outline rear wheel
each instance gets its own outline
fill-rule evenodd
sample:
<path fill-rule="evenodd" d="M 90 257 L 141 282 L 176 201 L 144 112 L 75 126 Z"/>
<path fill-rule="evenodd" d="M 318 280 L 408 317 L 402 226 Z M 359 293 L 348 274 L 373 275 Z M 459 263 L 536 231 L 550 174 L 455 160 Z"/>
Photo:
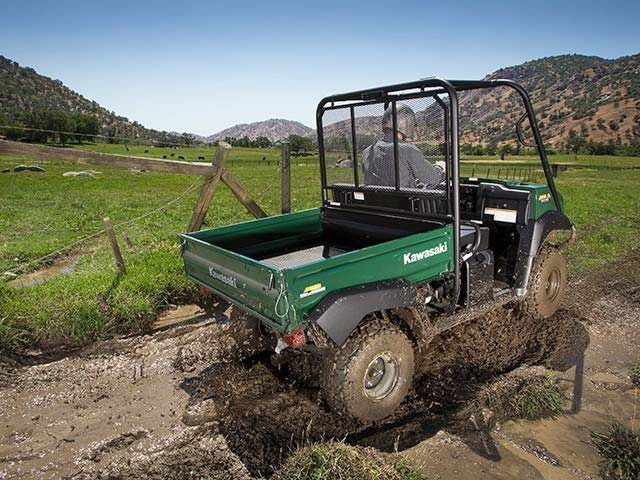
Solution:
<path fill-rule="evenodd" d="M 558 250 L 553 250 L 545 253 L 541 253 L 534 262 L 530 278 L 529 286 L 524 303 L 526 311 L 530 314 L 538 318 L 547 318 L 551 316 L 556 312 L 564 297 L 566 292 L 568 275 L 565 257 Z"/>
<path fill-rule="evenodd" d="M 365 323 L 355 330 L 343 345 L 328 353 L 321 381 L 324 396 L 328 404 L 336 413 L 353 418 L 365 423 L 381 419 L 391 414 L 402 402 L 411 388 L 414 370 L 414 353 L 412 343 L 399 327 L 388 321 L 380 319 L 375 319 Z"/>

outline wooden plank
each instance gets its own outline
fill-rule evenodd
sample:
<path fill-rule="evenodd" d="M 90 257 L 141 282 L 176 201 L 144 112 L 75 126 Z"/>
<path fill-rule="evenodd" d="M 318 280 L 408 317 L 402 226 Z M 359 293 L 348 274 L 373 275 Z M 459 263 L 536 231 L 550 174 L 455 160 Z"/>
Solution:
<path fill-rule="evenodd" d="M 0 139 L 0 155 L 9 155 L 24 156 L 43 161 L 53 161 L 114 167 L 143 169 L 154 172 L 197 175 L 214 176 L 218 173 L 215 166 L 204 162 L 191 162 L 140 157 L 111 154 L 81 150 L 63 148 L 16 142 Z"/>
<path fill-rule="evenodd" d="M 223 181 L 232 192 L 238 201 L 243 204 L 248 211 L 257 218 L 263 218 L 269 215 L 254 201 L 246 190 L 233 175 L 228 169 L 224 169 L 221 177 Z"/>
<path fill-rule="evenodd" d="M 290 165 L 290 149 L 289 142 L 284 141 L 281 145 L 281 160 L 280 164 L 281 184 L 281 213 L 291 213 L 291 188 Z"/>
<path fill-rule="evenodd" d="M 115 233 L 111 225 L 109 217 L 104 217 L 103 220 L 104 227 L 109 239 L 120 274 L 124 275 L 126 272 L 124 261 L 119 247 Z"/>
<path fill-rule="evenodd" d="M 227 142 L 219 142 L 214 160 L 212 165 L 216 173 L 212 176 L 206 177 L 188 227 L 188 232 L 200 230 L 205 218 L 217 185 L 224 170 L 224 166 L 230 151 L 231 147 Z"/>

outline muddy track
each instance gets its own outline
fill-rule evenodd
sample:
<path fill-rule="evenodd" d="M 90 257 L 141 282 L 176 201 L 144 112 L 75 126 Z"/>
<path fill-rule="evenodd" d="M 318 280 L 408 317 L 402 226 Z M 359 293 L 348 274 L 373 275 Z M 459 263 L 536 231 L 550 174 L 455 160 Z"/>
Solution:
<path fill-rule="evenodd" d="M 0 478 L 249 478 L 270 475 L 299 446 L 308 441 L 338 438 L 387 451 L 412 449 L 426 440 L 440 441 L 445 433 L 488 459 L 492 454 L 486 438 L 496 422 L 477 414 L 470 425 L 468 408 L 488 386 L 504 382 L 503 395 L 510 395 L 518 382 L 503 381 L 510 375 L 540 375 L 535 369 L 504 375 L 520 365 L 544 365 L 563 372 L 572 367 L 589 346 L 593 332 L 621 332 L 640 317 L 639 267 L 597 273 L 572 281 L 570 297 L 563 310 L 544 323 L 520 316 L 517 309 L 506 308 L 438 336 L 430 347 L 424 371 L 410 397 L 392 418 L 367 426 L 348 423 L 332 414 L 320 399 L 310 366 L 294 361 L 295 369 L 273 366 L 268 355 L 251 356 L 252 341 L 238 343 L 230 325 L 210 320 L 133 338 L 105 341 L 63 358 L 24 365 L 5 359 L 0 370 Z M 633 351 L 635 337 L 628 344 Z"/>

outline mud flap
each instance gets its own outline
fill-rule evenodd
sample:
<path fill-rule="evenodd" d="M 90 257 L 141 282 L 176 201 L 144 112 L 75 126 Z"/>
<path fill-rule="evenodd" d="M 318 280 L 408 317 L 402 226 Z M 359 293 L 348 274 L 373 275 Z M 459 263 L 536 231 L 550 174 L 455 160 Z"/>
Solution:
<path fill-rule="evenodd" d="M 395 282 L 383 282 L 358 286 L 331 293 L 325 297 L 310 315 L 310 321 L 315 323 L 338 345 L 342 345 L 363 318 L 368 314 L 377 311 L 403 307 L 414 306 L 416 301 L 417 293 L 416 288 L 400 280 Z"/>

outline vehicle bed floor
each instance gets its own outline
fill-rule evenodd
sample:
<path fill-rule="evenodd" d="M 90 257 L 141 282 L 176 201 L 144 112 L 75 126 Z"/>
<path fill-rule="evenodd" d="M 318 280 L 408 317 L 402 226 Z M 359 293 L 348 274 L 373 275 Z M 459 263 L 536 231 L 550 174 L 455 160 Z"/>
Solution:
<path fill-rule="evenodd" d="M 280 269 L 285 269 L 292 268 L 319 260 L 332 257 L 346 252 L 346 250 L 321 244 L 310 247 L 261 259 L 261 262 Z"/>

